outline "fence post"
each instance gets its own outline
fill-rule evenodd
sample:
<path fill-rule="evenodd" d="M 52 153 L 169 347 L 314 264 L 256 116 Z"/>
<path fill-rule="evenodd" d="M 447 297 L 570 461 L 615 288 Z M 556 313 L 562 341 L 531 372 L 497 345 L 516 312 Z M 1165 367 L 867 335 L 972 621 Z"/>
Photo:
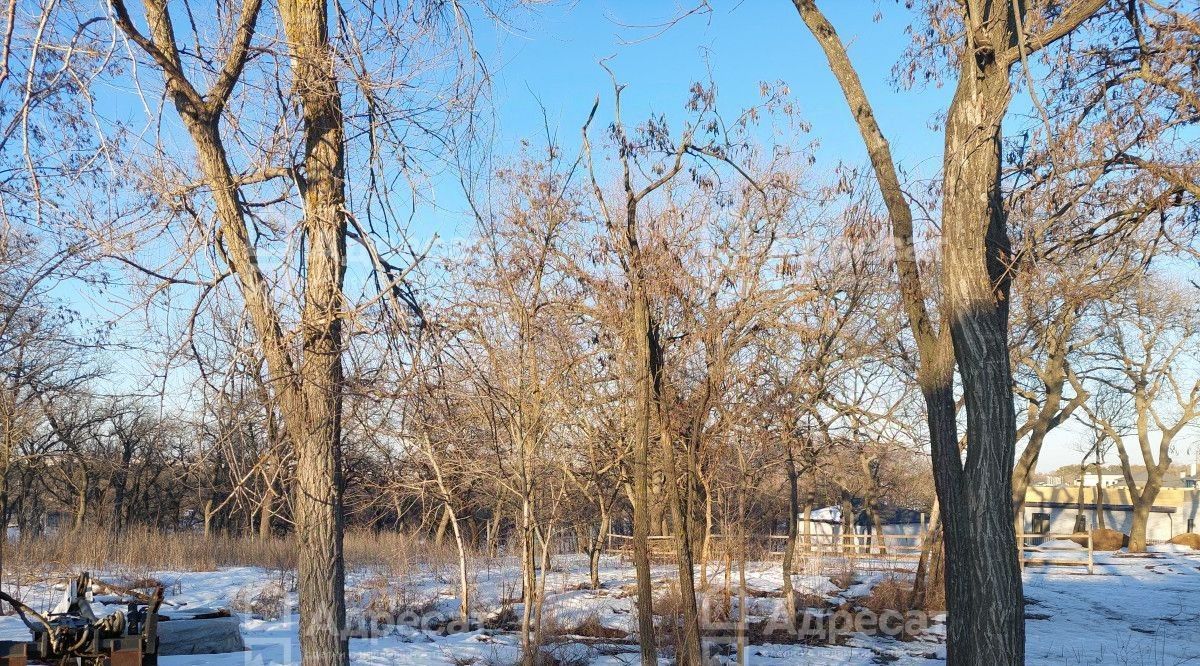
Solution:
<path fill-rule="evenodd" d="M 1088 537 L 1088 574 L 1094 574 L 1093 539 L 1092 533 L 1089 532 Z"/>

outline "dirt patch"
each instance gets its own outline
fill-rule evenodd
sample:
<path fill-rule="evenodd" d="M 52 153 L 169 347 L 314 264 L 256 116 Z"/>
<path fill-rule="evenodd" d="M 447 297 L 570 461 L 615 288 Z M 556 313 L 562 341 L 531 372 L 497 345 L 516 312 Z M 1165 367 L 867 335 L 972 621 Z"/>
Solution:
<path fill-rule="evenodd" d="M 1129 537 L 1121 532 L 1115 530 L 1104 528 L 1092 530 L 1093 549 L 1097 551 L 1115 551 L 1127 546 L 1129 541 Z"/>
<path fill-rule="evenodd" d="M 1200 550 L 1200 534 L 1196 533 L 1183 533 L 1172 538 L 1169 543 L 1177 545 L 1181 545 L 1189 547 L 1193 549 Z"/>
<path fill-rule="evenodd" d="M 794 590 L 795 608 L 800 609 L 827 609 L 833 607 L 832 603 L 822 595 L 803 591 Z"/>

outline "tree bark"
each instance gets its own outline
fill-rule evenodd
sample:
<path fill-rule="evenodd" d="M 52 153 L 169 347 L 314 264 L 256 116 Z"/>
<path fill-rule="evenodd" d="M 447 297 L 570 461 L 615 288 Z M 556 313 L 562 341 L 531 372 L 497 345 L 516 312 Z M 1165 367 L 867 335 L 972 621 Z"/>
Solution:
<path fill-rule="evenodd" d="M 605 540 L 610 528 L 610 519 L 606 508 L 602 506 L 598 532 L 593 538 L 589 546 L 589 577 L 590 585 L 593 590 L 599 589 L 601 585 L 599 575 L 599 571 L 600 557 L 604 548 Z"/>
<path fill-rule="evenodd" d="M 792 448 L 789 440 L 785 459 L 788 484 L 788 512 L 787 539 L 783 555 L 782 570 L 783 583 L 782 590 L 789 627 L 795 629 L 797 614 L 796 600 L 793 587 L 794 559 L 795 550 L 797 546 L 799 505 L 798 474 Z"/>
<path fill-rule="evenodd" d="M 1132 553 L 1142 553 L 1146 551 L 1148 522 L 1153 502 L 1153 498 L 1148 501 L 1143 498 L 1139 498 L 1134 501 L 1132 522 L 1130 530 L 1128 551 Z"/>
<path fill-rule="evenodd" d="M 661 342 L 654 325 L 650 348 L 652 361 L 651 368 L 654 389 L 652 394 L 659 423 L 660 447 L 663 459 L 664 479 L 670 511 L 676 554 L 682 613 L 681 643 L 677 649 L 677 663 L 681 666 L 699 666 L 702 662 L 697 598 L 694 574 L 695 568 L 690 525 L 691 521 L 689 506 L 679 488 L 678 469 L 667 409 L 664 403 L 663 391 L 664 373 Z M 690 469 L 686 479 L 690 486 Z"/>
<path fill-rule="evenodd" d="M 264 496 L 259 508 L 258 538 L 264 542 L 272 536 L 272 525 L 274 498 L 274 488 L 273 483 L 268 482 L 264 490 Z"/>
<path fill-rule="evenodd" d="M 1001 124 L 1011 96 L 1008 68 L 986 55 L 963 58 L 959 86 L 947 117 L 943 201 L 943 264 L 946 312 L 965 399 L 968 447 L 965 466 L 959 460 L 956 445 L 953 460 L 943 458 L 935 471 L 944 513 L 948 577 L 960 577 L 968 582 L 948 589 L 949 612 L 969 615 L 959 626 L 958 640 L 947 647 L 950 663 L 976 663 L 985 658 L 995 663 L 1021 664 L 1024 660 L 1024 618 L 1021 573 L 1013 528 L 1011 472 L 1015 455 L 1015 419 L 1008 342 L 1009 278 L 1010 248 L 1000 186 Z M 1008 34 L 992 25 L 1007 22 L 1007 17 L 990 15 L 974 19 L 992 39 L 1001 39 Z M 951 484 L 958 492 L 946 492 Z"/>
<path fill-rule="evenodd" d="M 86 518 L 88 502 L 88 494 L 90 483 L 89 477 L 85 474 L 81 480 L 76 499 L 76 505 L 73 519 L 72 532 L 77 534 L 82 528 Z"/>
<path fill-rule="evenodd" d="M 937 592 L 945 589 L 944 542 L 939 506 L 935 500 L 928 529 L 925 535 L 921 554 L 914 579 L 914 585 L 910 599 L 910 606 L 915 609 L 931 609 L 932 601 L 940 597 Z"/>
<path fill-rule="evenodd" d="M 886 541 L 883 537 L 883 528 L 879 512 L 875 509 L 873 504 L 868 504 L 868 510 L 871 520 L 873 533 L 871 539 L 872 545 L 877 553 L 882 554 L 886 554 Z"/>
<path fill-rule="evenodd" d="M 532 509 L 532 500 L 528 497 L 523 497 L 521 515 L 522 581 L 522 598 L 521 645 L 522 663 L 531 666 L 537 663 L 537 655 L 538 647 L 533 638 L 534 624 L 534 608 L 537 601 L 537 591 L 535 527 L 533 523 Z"/>
<path fill-rule="evenodd" d="M 293 59 L 293 82 L 299 94 L 304 121 L 305 147 L 304 229 L 307 246 L 305 297 L 301 318 L 303 352 L 299 372 L 303 407 L 300 426 L 289 433 L 297 448 L 296 522 L 300 544 L 298 571 L 302 657 L 305 664 L 349 664 L 348 645 L 345 629 L 341 447 L 342 385 L 342 316 L 346 245 L 344 141 L 341 101 L 328 34 L 328 7 L 325 0 L 279 0 L 279 10 Z"/>
<path fill-rule="evenodd" d="M 632 520 L 633 561 L 635 566 L 637 597 L 637 614 L 642 666 L 655 666 L 657 662 L 657 653 L 653 615 L 653 594 L 650 567 L 649 537 L 651 533 L 648 484 L 649 468 L 648 441 L 648 396 L 644 396 L 645 414 L 636 417 L 633 473 Z M 635 304 L 634 317 L 636 322 L 643 321 Z M 643 391 L 638 390 L 640 398 Z"/>
<path fill-rule="evenodd" d="M 1084 459 L 1080 466 L 1080 477 L 1078 486 L 1077 507 L 1077 514 L 1075 528 L 1073 531 L 1077 533 L 1086 531 L 1086 523 L 1084 493 L 1086 472 L 1087 464 L 1085 455 Z"/>
<path fill-rule="evenodd" d="M 128 471 L 133 452 L 134 443 L 126 440 L 124 436 L 118 435 L 121 446 L 121 456 L 111 482 L 114 492 L 114 497 L 112 511 L 112 531 L 119 534 L 124 529 Z"/>

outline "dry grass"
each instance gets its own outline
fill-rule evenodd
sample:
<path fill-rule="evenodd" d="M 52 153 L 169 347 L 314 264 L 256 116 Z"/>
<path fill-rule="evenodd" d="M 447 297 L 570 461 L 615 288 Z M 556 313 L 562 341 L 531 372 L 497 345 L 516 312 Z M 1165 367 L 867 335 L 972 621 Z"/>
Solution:
<path fill-rule="evenodd" d="M 543 619 L 542 636 L 552 642 L 578 637 L 601 639 L 622 639 L 627 637 L 627 633 L 619 629 L 604 626 L 598 611 L 592 611 L 568 623 L 556 610 L 548 609 Z"/>
<path fill-rule="evenodd" d="M 945 590 L 943 585 L 932 585 L 926 592 L 924 603 L 920 609 L 929 612 L 942 612 L 946 610 L 946 603 Z"/>
<path fill-rule="evenodd" d="M 912 591 L 912 585 L 896 578 L 887 578 L 875 584 L 868 595 L 856 600 L 859 606 L 870 610 L 878 614 L 888 610 L 904 612 L 911 609 Z"/>
<path fill-rule="evenodd" d="M 846 559 L 841 562 L 841 566 L 834 571 L 829 576 L 831 583 L 839 589 L 844 590 L 853 585 L 858 575 L 853 560 Z"/>
<path fill-rule="evenodd" d="M 623 638 L 627 636 L 626 632 L 620 629 L 604 626 L 598 612 L 592 611 L 572 628 L 569 631 L 570 635 L 602 639 Z"/>
<path fill-rule="evenodd" d="M 654 617 L 655 634 L 658 639 L 660 647 L 672 650 L 680 643 L 683 620 L 683 605 L 681 592 L 677 581 L 669 579 L 665 589 L 660 591 L 654 596 L 652 605 Z"/>
<path fill-rule="evenodd" d="M 709 624 L 726 623 L 733 619 L 732 602 L 734 590 L 713 586 L 701 596 L 701 620 Z"/>
<path fill-rule="evenodd" d="M 5 554 L 5 576 L 21 573 L 25 576 L 50 575 L 65 571 L 83 570 L 100 571 L 129 578 L 148 577 L 153 571 L 209 571 L 232 566 L 256 566 L 275 571 L 290 571 L 296 568 L 297 548 L 293 538 L 260 539 L 248 537 L 210 536 L 190 532 L 170 533 L 148 530 L 129 530 L 118 536 L 102 531 L 88 531 L 23 540 L 7 546 Z M 348 568 L 367 568 L 393 573 L 407 573 L 419 565 L 437 575 L 451 575 L 456 564 L 452 546 L 436 546 L 406 534 L 354 531 L 345 534 L 344 549 Z"/>
<path fill-rule="evenodd" d="M 255 592 L 248 588 L 241 588 L 230 602 L 230 607 L 237 612 L 247 613 L 259 618 L 273 621 L 279 619 L 288 613 L 287 602 L 287 591 L 279 581 L 272 581 Z"/>
<path fill-rule="evenodd" d="M 810 609 L 826 609 L 832 606 L 829 600 L 823 595 L 808 591 L 800 590 L 794 590 L 795 607 L 799 610 Z"/>
<path fill-rule="evenodd" d="M 348 606 L 376 616 L 388 616 L 402 619 L 409 616 L 417 620 L 434 612 L 438 604 L 439 594 L 435 591 L 424 590 L 411 584 L 408 578 L 393 578 L 383 574 L 377 574 L 355 585 L 348 590 Z"/>

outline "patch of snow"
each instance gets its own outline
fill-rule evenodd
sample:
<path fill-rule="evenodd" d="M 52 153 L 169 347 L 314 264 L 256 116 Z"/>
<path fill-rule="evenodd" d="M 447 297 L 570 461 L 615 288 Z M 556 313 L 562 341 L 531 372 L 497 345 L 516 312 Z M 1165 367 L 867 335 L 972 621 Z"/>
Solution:
<path fill-rule="evenodd" d="M 1048 539 L 1039 545 L 1040 548 L 1050 550 L 1063 550 L 1074 551 L 1085 550 L 1084 546 L 1075 541 L 1067 539 Z"/>
<path fill-rule="evenodd" d="M 1196 551 L 1192 547 L 1182 544 L 1174 544 L 1167 543 L 1163 544 L 1147 545 L 1147 551 L 1157 553 L 1192 553 Z"/>
<path fill-rule="evenodd" d="M 1034 664 L 1183 663 L 1200 657 L 1195 636 L 1200 624 L 1200 554 L 1182 546 L 1160 545 L 1145 559 L 1096 552 L 1096 575 L 1078 567 L 1027 567 L 1025 572 L 1027 663 Z M 229 606 L 234 599 L 251 596 L 270 586 L 284 587 L 283 614 L 275 620 L 238 614 L 248 653 L 162 657 L 162 666 L 299 664 L 298 616 L 289 574 L 240 566 L 209 572 L 155 572 L 154 576 L 168 583 L 168 600 L 182 607 L 164 610 L 165 615 L 186 615 L 188 611 Z M 478 664 L 517 663 L 520 649 L 516 633 L 485 629 L 457 633 L 390 625 L 376 637 L 350 640 L 353 663 L 371 665 L 449 666 L 474 660 Z M 562 555 L 547 576 L 545 613 L 564 629 L 597 619 L 601 627 L 631 634 L 636 630 L 633 566 L 614 557 L 603 557 L 600 590 L 588 589 L 587 559 Z M 931 664 L 945 661 L 945 617 L 933 617 L 934 624 L 912 641 L 859 633 L 849 635 L 843 645 L 755 645 L 748 647 L 748 664 Z M 444 572 L 420 570 L 394 581 L 380 572 L 354 571 L 347 578 L 355 604 L 402 602 L 424 607 L 427 612 L 456 617 L 455 577 Z M 520 570 L 510 559 L 481 560 L 471 569 L 480 618 L 506 605 L 519 614 L 520 606 L 510 598 L 519 592 Z M 792 576 L 795 590 L 839 603 L 870 593 L 872 587 L 888 577 L 906 574 L 873 569 L 870 561 L 860 561 L 849 590 L 838 590 L 828 575 L 813 571 Z M 747 610 L 757 618 L 782 615 L 780 563 L 756 562 L 749 565 L 745 576 L 751 593 Z M 593 645 L 563 636 L 549 650 L 562 661 L 609 665 L 637 663 L 636 645 L 619 638 L 602 652 Z M 6 588 L 40 611 L 47 608 L 60 597 L 51 581 Z M 0 638 L 26 640 L 29 632 L 15 615 L 0 617 Z M 674 576 L 674 565 L 657 565 L 652 572 L 660 589 Z M 1037 554 L 1079 558 L 1078 544 L 1062 540 L 1060 552 Z M 724 585 L 724 571 L 714 565 L 707 576 L 716 591 Z M 734 663 L 734 656 L 721 656 L 720 663 Z"/>
<path fill-rule="evenodd" d="M 840 523 L 842 519 L 842 510 L 840 506 L 829 506 L 811 511 L 811 519 L 815 521 L 824 521 Z"/>

